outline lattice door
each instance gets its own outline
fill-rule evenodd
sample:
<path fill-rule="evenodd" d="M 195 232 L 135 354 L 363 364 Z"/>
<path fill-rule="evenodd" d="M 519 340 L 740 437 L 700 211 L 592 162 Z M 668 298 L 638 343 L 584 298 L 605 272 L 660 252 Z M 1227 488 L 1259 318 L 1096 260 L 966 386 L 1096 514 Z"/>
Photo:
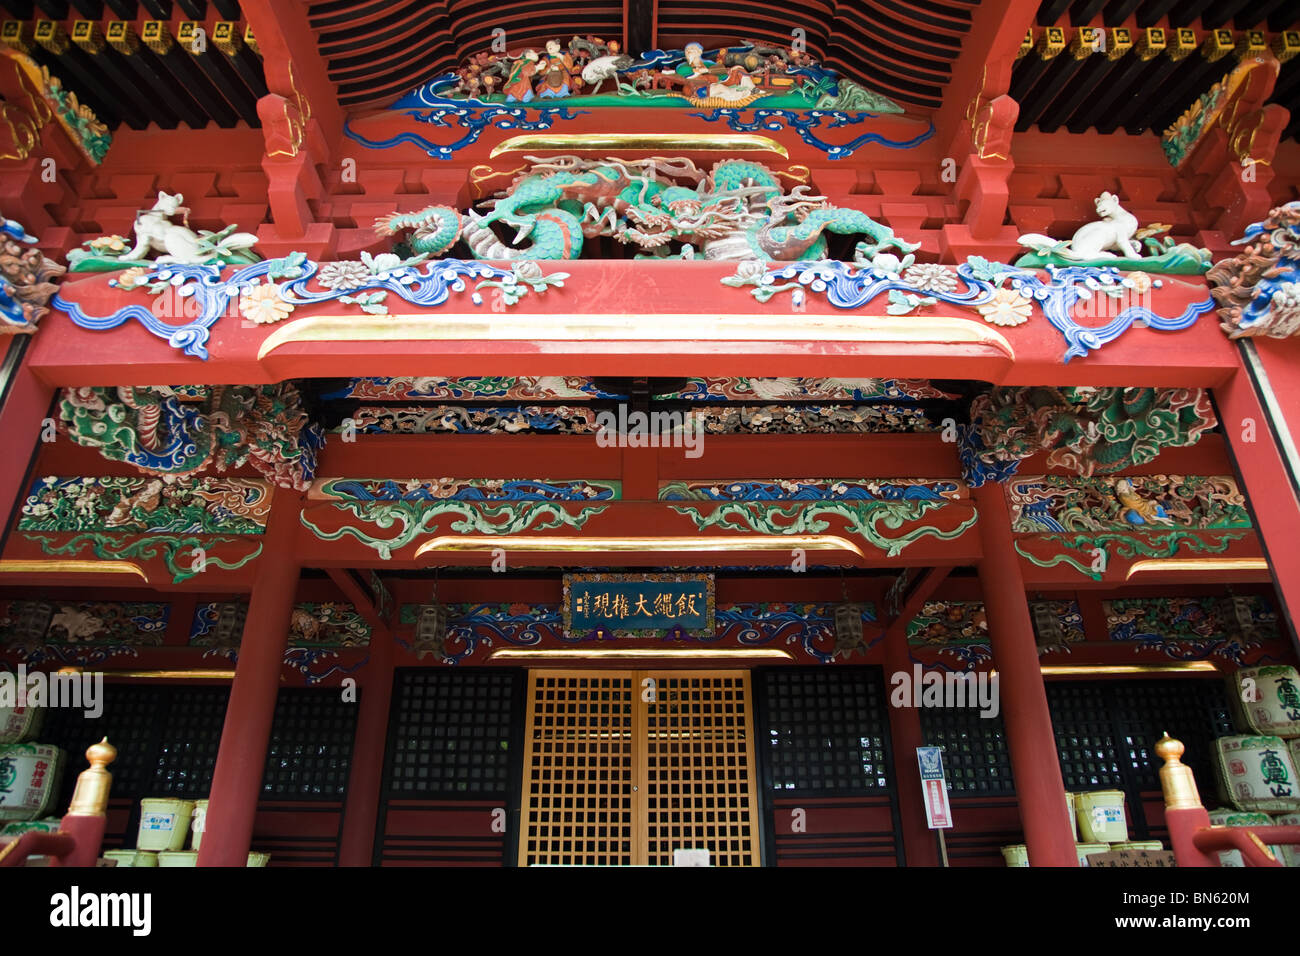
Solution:
<path fill-rule="evenodd" d="M 529 678 L 520 865 L 629 865 L 637 861 L 634 777 L 639 713 L 634 704 L 634 674 L 623 672 L 532 672 Z"/>
<path fill-rule="evenodd" d="M 711 865 L 755 865 L 759 862 L 754 757 L 750 719 L 750 685 L 748 672 L 534 672 L 530 674 L 521 864 L 672 865 L 674 849 L 709 849 Z"/>
<path fill-rule="evenodd" d="M 759 863 L 753 742 L 750 730 L 750 675 L 745 671 L 669 672 L 642 674 L 637 686 L 642 688 L 647 677 L 655 681 L 653 700 L 642 702 L 646 712 L 643 786 L 646 838 L 646 864 L 672 865 L 674 848 L 710 849 L 712 865 L 755 865 Z"/>

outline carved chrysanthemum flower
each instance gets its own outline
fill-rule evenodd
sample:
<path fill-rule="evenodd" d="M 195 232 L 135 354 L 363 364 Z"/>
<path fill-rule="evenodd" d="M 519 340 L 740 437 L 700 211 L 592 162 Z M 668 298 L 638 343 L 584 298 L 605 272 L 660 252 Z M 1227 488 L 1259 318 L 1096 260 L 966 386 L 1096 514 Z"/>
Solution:
<path fill-rule="evenodd" d="M 239 307 L 245 318 L 257 324 L 272 324 L 283 320 L 294 310 L 294 306 L 280 298 L 280 289 L 278 285 L 271 284 L 256 287 L 250 290 L 240 298 Z"/>
<path fill-rule="evenodd" d="M 119 275 L 115 281 L 116 287 L 123 291 L 129 291 L 139 285 L 144 276 L 148 274 L 149 269 L 144 267 L 133 267 L 126 270 Z"/>
<path fill-rule="evenodd" d="M 123 252 L 127 249 L 126 240 L 121 235 L 111 235 L 109 236 L 103 236 L 90 241 L 90 247 L 97 252 Z"/>
<path fill-rule="evenodd" d="M 1032 303 L 1012 289 L 999 289 L 989 303 L 978 306 L 977 310 L 988 323 L 1005 327 L 1017 326 L 1027 322 L 1032 311 Z"/>
<path fill-rule="evenodd" d="M 1144 294 L 1150 290 L 1152 286 L 1152 281 L 1149 275 L 1145 273 L 1135 272 L 1127 275 L 1123 280 L 1123 284 L 1138 294 Z"/>
<path fill-rule="evenodd" d="M 341 261 L 322 264 L 315 278 L 320 285 L 333 290 L 345 291 L 361 287 L 371 278 L 370 269 L 363 263 L 358 261 Z"/>
<path fill-rule="evenodd" d="M 957 287 L 957 275 L 947 267 L 937 264 L 924 263 L 910 266 L 904 273 L 902 278 L 905 283 L 919 290 L 949 293 L 955 291 Z"/>

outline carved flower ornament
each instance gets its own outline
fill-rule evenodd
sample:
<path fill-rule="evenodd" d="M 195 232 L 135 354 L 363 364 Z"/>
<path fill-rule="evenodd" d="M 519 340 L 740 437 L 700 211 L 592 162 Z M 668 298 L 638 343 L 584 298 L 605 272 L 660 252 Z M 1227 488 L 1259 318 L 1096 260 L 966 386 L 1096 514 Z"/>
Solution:
<path fill-rule="evenodd" d="M 1012 327 L 1027 323 L 1032 311 L 1032 300 L 1022 296 L 1020 292 L 1013 289 L 999 289 L 988 303 L 978 306 L 977 310 L 984 319 L 991 324 L 1003 327 Z"/>
<path fill-rule="evenodd" d="M 254 286 L 240 297 L 239 308 L 245 318 L 256 324 L 272 324 L 283 320 L 294 310 L 294 306 L 280 297 L 280 287 L 276 284 Z"/>

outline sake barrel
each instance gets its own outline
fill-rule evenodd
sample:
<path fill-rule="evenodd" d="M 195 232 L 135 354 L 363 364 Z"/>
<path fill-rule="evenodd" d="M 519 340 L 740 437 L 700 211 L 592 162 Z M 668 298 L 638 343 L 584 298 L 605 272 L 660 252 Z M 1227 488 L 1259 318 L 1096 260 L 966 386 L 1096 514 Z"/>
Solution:
<path fill-rule="evenodd" d="M 157 854 L 159 867 L 197 867 L 198 851 L 162 851 Z"/>
<path fill-rule="evenodd" d="M 1260 828 L 1273 826 L 1273 819 L 1265 813 L 1249 812 L 1238 812 L 1221 809 L 1209 812 L 1210 824 L 1222 826 Z M 1225 867 L 1241 868 L 1246 866 L 1239 849 L 1218 851 L 1219 865 Z M 1270 845 L 1270 849 L 1276 857 L 1281 855 L 1280 847 Z"/>
<path fill-rule="evenodd" d="M 5 824 L 0 830 L 0 836 L 18 836 L 28 832 L 57 833 L 62 823 L 61 818 L 55 817 L 44 818 L 44 819 L 29 821 L 16 821 Z"/>
<path fill-rule="evenodd" d="M 47 813 L 58 790 L 64 763 L 63 753 L 57 746 L 35 743 L 13 743 L 0 746 L 0 821 L 35 820 Z"/>
<path fill-rule="evenodd" d="M 1026 845 L 1011 845 L 1001 847 L 1001 851 L 1007 866 L 1015 868 L 1027 868 L 1029 865 Z"/>
<path fill-rule="evenodd" d="M 153 851 L 178 851 L 184 846 L 194 806 L 192 801 L 167 798 L 149 798 L 141 800 L 141 814 L 137 839 L 137 849 Z"/>
<path fill-rule="evenodd" d="M 104 859 L 113 860 L 117 867 L 138 868 L 158 867 L 158 854 L 146 851 L 126 849 L 124 850 L 110 850 L 103 853 Z"/>
<path fill-rule="evenodd" d="M 1300 737 L 1300 674 L 1295 667 L 1287 665 L 1268 665 L 1238 670 L 1229 678 L 1230 702 L 1236 728 L 1244 734 L 1270 735 L 1285 738 Z"/>
<path fill-rule="evenodd" d="M 1084 842 L 1097 843 L 1115 843 L 1127 841 L 1128 835 L 1123 792 L 1118 789 L 1076 793 L 1075 800 L 1078 828 Z"/>
<path fill-rule="evenodd" d="M 15 743 L 29 741 L 38 736 L 44 721 L 45 708 L 40 706 L 11 704 L 0 702 L 0 744 Z"/>
<path fill-rule="evenodd" d="M 1076 793 L 1067 791 L 1065 795 L 1069 817 L 1073 838 L 1077 843 L 1079 839 L 1076 812 Z"/>
<path fill-rule="evenodd" d="M 1278 848 L 1285 866 L 1300 868 L 1300 845 L 1279 844 Z M 1273 816 L 1273 824 L 1281 826 L 1300 826 L 1300 813 L 1292 813 Z"/>
<path fill-rule="evenodd" d="M 1075 844 L 1078 863 L 1079 867 L 1089 867 L 1087 857 L 1092 854 L 1105 853 L 1112 849 L 1111 845 L 1106 843 L 1090 843 L 1078 842 Z"/>
<path fill-rule="evenodd" d="M 1247 812 L 1287 812 L 1300 811 L 1300 794 L 1295 767 L 1285 740 L 1275 736 L 1234 736 L 1216 739 L 1217 763 L 1221 797 L 1239 810 Z"/>

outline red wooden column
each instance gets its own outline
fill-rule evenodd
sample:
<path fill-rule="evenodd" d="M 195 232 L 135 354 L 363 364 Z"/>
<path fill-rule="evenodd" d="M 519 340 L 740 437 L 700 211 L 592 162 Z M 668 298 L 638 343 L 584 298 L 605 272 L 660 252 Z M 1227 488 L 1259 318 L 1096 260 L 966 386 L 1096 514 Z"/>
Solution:
<path fill-rule="evenodd" d="M 386 627 L 373 629 L 370 647 L 370 657 L 365 667 L 352 755 L 339 860 L 341 866 L 370 866 L 372 859 L 380 794 L 383 786 L 383 763 L 385 755 L 394 669 L 394 638 Z"/>
<path fill-rule="evenodd" d="M 293 546 L 302 503 L 301 494 L 279 488 L 274 496 L 270 518 L 251 596 L 212 784 L 204 834 L 198 858 L 198 866 L 246 866 L 289 630 L 289 624 L 301 567 Z"/>
<path fill-rule="evenodd" d="M 989 481 L 972 492 L 977 508 L 984 557 L 977 564 L 995 663 L 998 670 L 1001 711 L 1005 724 L 1020 813 L 1031 866 L 1078 866 L 1051 719 L 1038 660 L 1036 642 L 1011 531 L 1011 519 L 1001 485 Z"/>
<path fill-rule="evenodd" d="M 1278 442 L 1296 444 L 1300 439 L 1285 419 L 1278 420 L 1299 387 L 1300 372 L 1275 362 L 1265 367 L 1253 342 L 1238 347 L 1244 365 L 1224 386 L 1213 389 L 1213 395 L 1224 434 L 1248 499 L 1284 612 L 1281 619 L 1290 623 L 1296 641 L 1296 615 L 1300 613 L 1300 550 L 1295 546 L 1300 539 L 1300 504 Z M 1245 365 L 1252 366 L 1261 388 L 1267 389 L 1279 416 L 1268 414 Z"/>
<path fill-rule="evenodd" d="M 926 823 L 916 749 L 924 744 L 919 708 L 909 706 L 890 709 L 889 716 L 900 817 L 907 866 L 939 866 L 939 858 L 935 836 Z M 890 628 L 884 637 L 884 662 L 887 694 L 892 685 L 889 680 L 895 673 L 907 673 L 911 679 L 912 667 L 907 648 L 906 622 Z"/>
<path fill-rule="evenodd" d="M 27 491 L 26 478 L 36 450 L 40 446 L 43 424 L 53 400 L 54 389 L 38 380 L 24 360 L 28 341 L 27 337 L 13 336 L 3 363 L 0 367 L 0 434 L 5 435 L 10 448 L 0 459 L 0 529 L 9 529 Z"/>

